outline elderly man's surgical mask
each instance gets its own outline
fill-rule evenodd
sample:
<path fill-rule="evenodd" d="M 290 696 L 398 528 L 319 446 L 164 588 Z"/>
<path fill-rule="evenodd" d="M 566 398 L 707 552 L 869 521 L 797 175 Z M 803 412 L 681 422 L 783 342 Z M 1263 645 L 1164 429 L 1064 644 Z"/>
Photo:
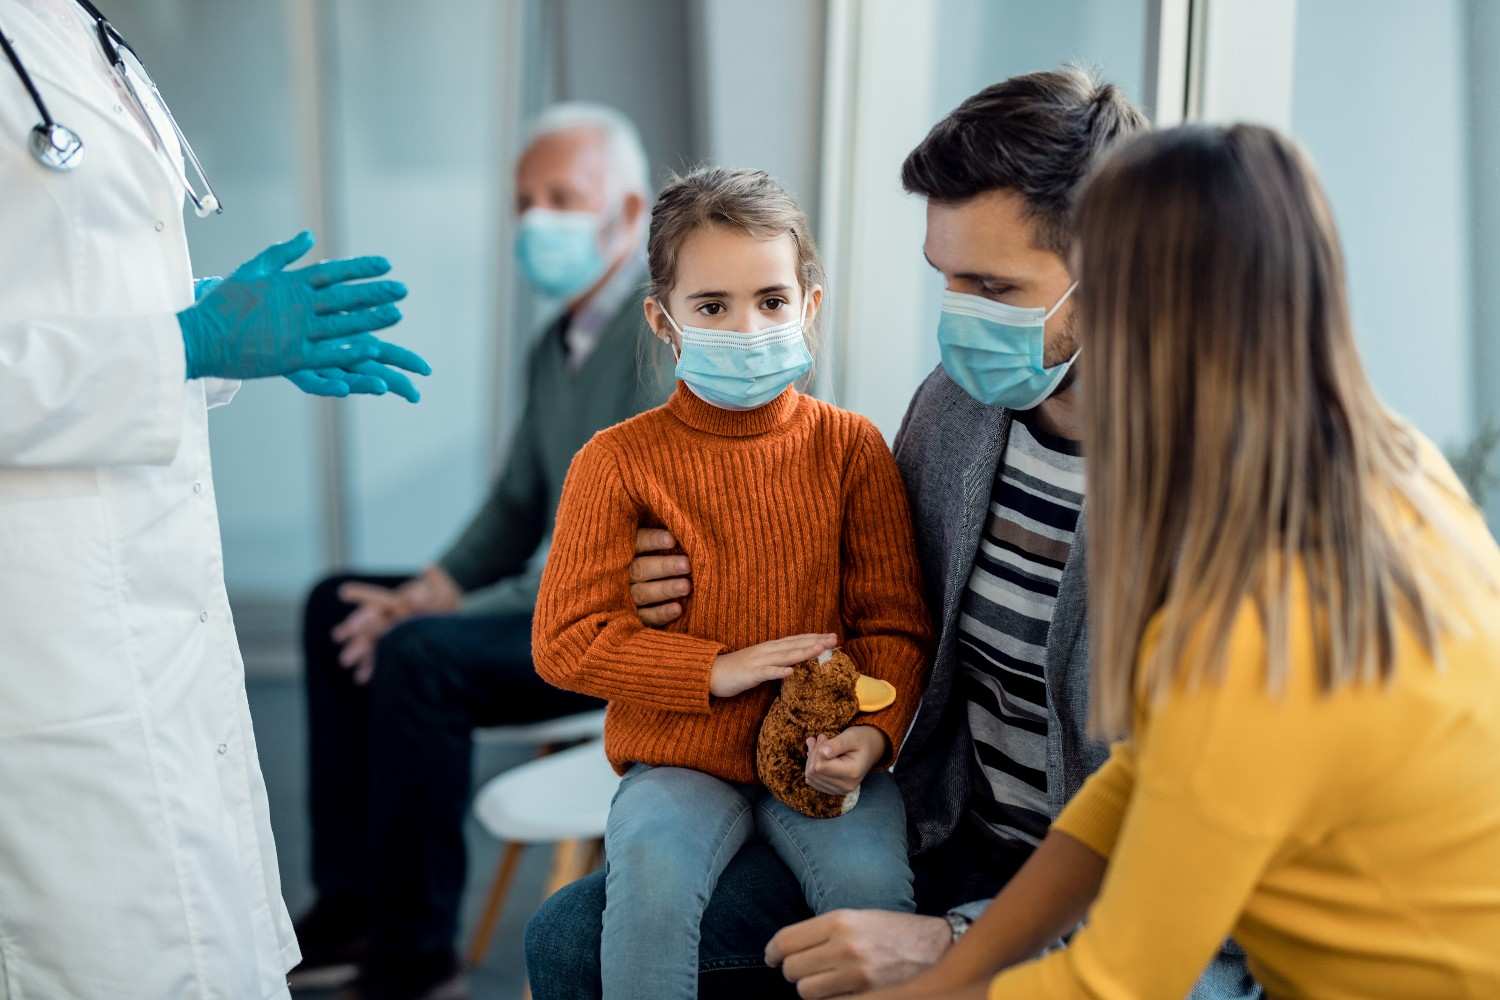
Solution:
<path fill-rule="evenodd" d="M 590 211 L 561 211 L 536 207 L 528 210 L 521 216 L 515 244 L 517 260 L 525 278 L 540 293 L 550 298 L 566 300 L 587 289 L 603 275 L 608 265 L 601 248 L 602 219 Z"/>

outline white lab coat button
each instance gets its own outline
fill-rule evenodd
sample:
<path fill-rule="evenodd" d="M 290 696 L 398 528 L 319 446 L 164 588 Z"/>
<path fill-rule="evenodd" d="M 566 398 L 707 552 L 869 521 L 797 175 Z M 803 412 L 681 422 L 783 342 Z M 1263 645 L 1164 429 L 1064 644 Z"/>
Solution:
<path fill-rule="evenodd" d="M 195 494 L 201 494 L 203 491 L 203 487 L 201 482 L 195 482 L 192 487 Z"/>
<path fill-rule="evenodd" d="M 219 743 L 217 747 L 217 753 L 222 756 L 227 754 L 228 748 L 227 744 L 223 743 Z"/>
<path fill-rule="evenodd" d="M 114 105 L 114 112 L 118 114 L 123 113 L 124 110 L 122 105 L 118 103 Z"/>
<path fill-rule="evenodd" d="M 207 610 L 200 612 L 199 618 L 200 622 L 207 623 L 209 616 Z"/>
<path fill-rule="evenodd" d="M 154 224 L 154 228 L 157 233 L 162 232 L 165 227 L 165 223 L 161 220 L 157 220 Z"/>

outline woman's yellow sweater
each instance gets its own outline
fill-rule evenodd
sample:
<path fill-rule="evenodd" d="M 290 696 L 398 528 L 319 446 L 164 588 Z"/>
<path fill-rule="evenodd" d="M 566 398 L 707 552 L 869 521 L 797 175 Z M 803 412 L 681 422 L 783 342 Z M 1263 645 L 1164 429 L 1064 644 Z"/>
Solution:
<path fill-rule="evenodd" d="M 1467 625 L 1442 637 L 1436 664 L 1409 631 L 1399 636 L 1396 674 L 1390 683 L 1345 687 L 1326 695 L 1317 685 L 1308 610 L 1300 580 L 1294 591 L 1290 674 L 1284 692 L 1267 690 L 1265 635 L 1258 615 L 1247 609 L 1234 624 L 1223 680 L 1178 686 L 1163 702 L 1139 705 L 1135 730 L 1058 818 L 1054 826 L 1110 859 L 1107 876 L 1085 926 L 1066 949 L 1001 974 L 990 984 L 991 999 L 1068 997 L 1181 1000 L 1223 940 L 1231 934 L 1249 954 L 1251 970 L 1272 998 L 1500 998 L 1500 593 L 1490 581 L 1500 581 L 1500 551 L 1471 504 L 1454 498 L 1452 522 L 1462 536 L 1455 545 L 1431 527 L 1412 528 L 1410 543 L 1420 563 L 1442 572 L 1438 591 Z"/>

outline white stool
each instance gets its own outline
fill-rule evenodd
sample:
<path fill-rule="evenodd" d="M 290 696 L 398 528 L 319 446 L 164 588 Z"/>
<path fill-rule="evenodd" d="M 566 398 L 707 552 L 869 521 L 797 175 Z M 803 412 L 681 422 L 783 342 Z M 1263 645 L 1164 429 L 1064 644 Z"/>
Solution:
<path fill-rule="evenodd" d="M 525 725 L 482 728 L 474 732 L 475 743 L 494 746 L 534 746 L 540 748 L 598 738 L 603 735 L 605 711 L 601 709 Z"/>
<path fill-rule="evenodd" d="M 474 811 L 483 828 L 506 845 L 467 955 L 471 967 L 479 965 L 487 953 L 522 852 L 526 845 L 552 843 L 557 845 L 544 898 L 589 872 L 599 863 L 610 803 L 620 780 L 606 759 L 602 741 L 597 740 L 520 765 L 490 780 L 475 797 Z"/>

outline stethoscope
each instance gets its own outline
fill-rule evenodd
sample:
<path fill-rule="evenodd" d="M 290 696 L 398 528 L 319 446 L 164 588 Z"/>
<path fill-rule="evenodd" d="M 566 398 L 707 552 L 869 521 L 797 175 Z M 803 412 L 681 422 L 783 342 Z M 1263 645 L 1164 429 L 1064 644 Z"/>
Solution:
<path fill-rule="evenodd" d="M 199 160 L 134 50 L 90 0 L 75 0 L 94 19 L 98 40 L 105 57 L 146 125 L 157 148 L 165 154 L 168 147 L 128 71 L 122 50 L 129 53 L 139 74 L 149 88 L 156 103 L 175 133 L 180 147 L 202 183 L 204 192 L 201 196 L 189 181 L 180 163 L 168 156 L 181 184 L 192 202 L 197 216 L 201 218 L 223 211 Z M 78 134 L 52 117 L 33 80 L 4 34 L 0 31 L 0 46 L 28 92 L 41 117 L 41 123 L 31 129 L 29 147 L 35 159 L 49 169 L 66 172 L 75 169 L 83 161 L 84 145 Z"/>

